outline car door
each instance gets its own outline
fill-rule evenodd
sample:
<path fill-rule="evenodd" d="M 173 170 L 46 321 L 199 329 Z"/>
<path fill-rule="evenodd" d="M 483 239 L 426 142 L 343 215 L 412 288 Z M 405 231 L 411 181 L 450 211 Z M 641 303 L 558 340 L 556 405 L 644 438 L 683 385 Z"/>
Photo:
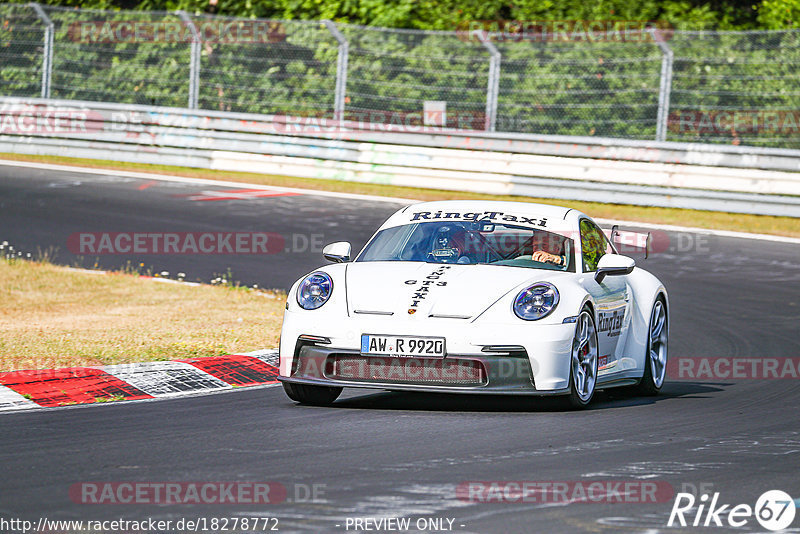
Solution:
<path fill-rule="evenodd" d="M 594 299 L 596 306 L 597 321 L 596 326 L 598 335 L 599 377 L 620 371 L 618 347 L 621 351 L 629 322 L 630 289 L 628 285 L 626 276 L 606 276 L 599 284 L 594 278 L 593 274 L 601 257 L 608 253 L 615 253 L 615 250 L 601 229 L 591 220 L 584 218 L 580 220 L 581 260 L 583 272 L 592 275 L 584 277 L 584 286 Z"/>

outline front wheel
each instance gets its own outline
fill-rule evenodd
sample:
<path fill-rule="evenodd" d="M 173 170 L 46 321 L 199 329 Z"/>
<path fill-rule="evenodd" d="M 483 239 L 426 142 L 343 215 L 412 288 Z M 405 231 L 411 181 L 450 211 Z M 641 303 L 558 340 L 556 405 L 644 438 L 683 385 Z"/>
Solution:
<path fill-rule="evenodd" d="M 658 394 L 664 382 L 667 362 L 668 322 L 666 308 L 660 297 L 655 303 L 652 309 L 648 332 L 647 351 L 645 358 L 643 376 L 636 389 L 640 395 L 653 396 Z"/>
<path fill-rule="evenodd" d="M 327 406 L 333 403 L 341 393 L 343 388 L 337 387 L 320 386 L 288 383 L 284 382 L 283 387 L 285 392 L 289 398 L 299 403 L 318 406 Z"/>
<path fill-rule="evenodd" d="M 594 319 L 592 313 L 585 307 L 577 319 L 575 333 L 572 344 L 571 359 L 569 404 L 574 408 L 579 409 L 586 407 L 591 401 L 595 391 L 598 369 L 598 342 Z"/>

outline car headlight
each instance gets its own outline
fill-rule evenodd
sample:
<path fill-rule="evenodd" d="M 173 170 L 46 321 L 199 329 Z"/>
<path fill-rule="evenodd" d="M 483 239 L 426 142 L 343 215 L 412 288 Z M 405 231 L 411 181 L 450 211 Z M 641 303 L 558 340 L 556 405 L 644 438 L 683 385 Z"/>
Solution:
<path fill-rule="evenodd" d="M 333 283 L 331 277 L 327 274 L 323 272 L 315 272 L 306 277 L 299 285 L 297 291 L 297 301 L 301 308 L 308 310 L 313 310 L 319 308 L 327 302 L 331 295 L 333 287 Z"/>
<path fill-rule="evenodd" d="M 514 301 L 513 308 L 516 315 L 523 320 L 537 320 L 546 317 L 557 305 L 559 301 L 559 294 L 555 286 L 546 282 L 538 282 L 521 291 L 516 297 Z"/>

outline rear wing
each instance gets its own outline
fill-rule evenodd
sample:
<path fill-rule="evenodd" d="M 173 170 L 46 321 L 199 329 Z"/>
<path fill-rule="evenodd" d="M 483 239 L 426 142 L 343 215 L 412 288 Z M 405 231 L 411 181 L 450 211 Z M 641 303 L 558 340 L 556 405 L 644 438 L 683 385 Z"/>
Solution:
<path fill-rule="evenodd" d="M 620 253 L 640 253 L 643 251 L 647 260 L 651 242 L 651 236 L 650 232 L 644 233 L 629 231 L 619 230 L 619 225 L 613 225 L 610 230 L 603 230 L 608 238 Z"/>

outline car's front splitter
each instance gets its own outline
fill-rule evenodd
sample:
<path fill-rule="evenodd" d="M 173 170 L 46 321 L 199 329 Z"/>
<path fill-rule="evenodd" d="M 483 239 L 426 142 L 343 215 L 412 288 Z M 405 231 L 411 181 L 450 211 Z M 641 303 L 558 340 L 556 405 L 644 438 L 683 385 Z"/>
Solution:
<path fill-rule="evenodd" d="M 449 355 L 442 359 L 424 358 L 404 358 L 384 356 L 365 356 L 354 350 L 334 348 L 322 345 L 306 345 L 301 347 L 293 363 L 290 376 L 279 376 L 280 381 L 291 383 L 335 387 L 346 387 L 390 390 L 453 393 L 513 395 L 554 395 L 568 393 L 568 388 L 556 390 L 537 390 L 527 354 L 523 351 L 474 355 Z"/>

